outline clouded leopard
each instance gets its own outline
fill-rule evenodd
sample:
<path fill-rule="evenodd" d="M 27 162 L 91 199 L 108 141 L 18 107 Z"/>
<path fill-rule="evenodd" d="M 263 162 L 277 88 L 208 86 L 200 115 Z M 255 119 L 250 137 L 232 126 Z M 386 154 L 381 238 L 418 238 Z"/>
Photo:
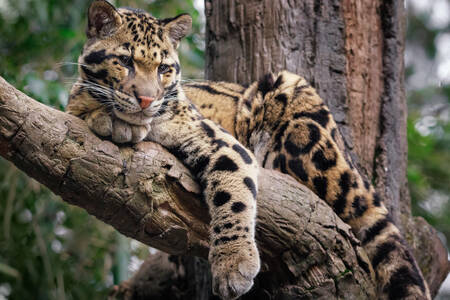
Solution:
<path fill-rule="evenodd" d="M 67 111 L 86 120 L 90 128 L 100 136 L 109 137 L 117 143 L 138 142 L 145 139 L 160 143 L 181 160 L 200 182 L 211 217 L 209 258 L 213 276 L 213 292 L 225 299 L 237 298 L 249 290 L 261 266 L 254 238 L 258 165 L 289 174 L 310 188 L 331 206 L 338 215 L 352 227 L 365 249 L 376 272 L 380 299 L 430 299 L 428 288 L 416 263 L 397 228 L 390 219 L 383 201 L 340 151 L 336 143 L 336 125 L 328 109 L 312 87 L 301 77 L 286 71 L 268 75 L 247 87 L 236 84 L 220 82 L 199 82 L 180 85 L 180 67 L 176 50 L 179 42 L 190 30 L 191 18 L 185 14 L 174 18 L 158 20 L 142 10 L 123 8 L 116 9 L 106 1 L 98 0 L 92 3 L 88 12 L 87 42 L 79 59 L 79 78 L 72 88 Z"/>

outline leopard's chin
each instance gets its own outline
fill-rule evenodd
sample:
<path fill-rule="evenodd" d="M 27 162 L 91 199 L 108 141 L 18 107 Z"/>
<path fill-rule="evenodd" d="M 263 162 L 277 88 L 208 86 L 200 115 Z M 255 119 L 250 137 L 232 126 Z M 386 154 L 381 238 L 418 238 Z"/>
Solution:
<path fill-rule="evenodd" d="M 131 113 L 126 113 L 119 111 L 116 109 L 113 110 L 115 116 L 124 121 L 131 124 L 138 125 L 145 125 L 150 124 L 153 118 L 145 115 L 141 110 L 141 112 Z"/>

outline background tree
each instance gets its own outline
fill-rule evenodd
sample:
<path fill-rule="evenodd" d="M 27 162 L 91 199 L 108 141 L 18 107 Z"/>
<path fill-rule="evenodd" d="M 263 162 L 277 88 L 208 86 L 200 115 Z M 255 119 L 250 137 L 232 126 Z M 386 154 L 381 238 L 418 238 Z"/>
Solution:
<path fill-rule="evenodd" d="M 363 68 L 369 46 L 379 50 L 378 36 L 357 31 L 363 22 L 356 20 L 356 32 L 345 30 L 355 11 L 352 1 L 336 2 L 329 6 L 318 1 L 304 3 L 302 7 L 292 10 L 287 17 L 271 21 L 279 21 L 279 32 L 284 39 L 275 40 L 275 33 L 262 23 L 270 9 L 283 9 L 278 2 L 233 1 L 220 8 L 229 13 L 221 16 L 210 11 L 219 3 L 206 1 L 209 21 L 214 26 L 208 34 L 214 34 L 208 43 L 209 57 L 215 58 L 221 49 L 232 51 L 244 48 L 238 55 L 234 74 L 219 78 L 244 82 L 258 78 L 264 71 L 281 69 L 286 66 L 304 75 L 318 88 L 320 94 L 326 99 L 339 123 L 345 147 L 356 152 L 360 158 L 360 166 L 367 175 L 378 174 L 376 178 L 383 178 L 386 155 L 391 153 L 382 147 L 379 154 L 374 145 L 382 145 L 383 138 L 372 134 L 381 129 L 370 122 L 361 127 L 352 126 L 362 104 L 374 111 L 388 104 L 373 103 L 367 99 L 377 99 L 368 85 L 386 87 L 385 81 Z M 103 297 L 98 291 L 107 289 L 120 272 L 111 272 L 111 265 L 117 270 L 121 264 L 116 262 L 114 250 L 119 243 L 112 232 L 79 210 L 52 199 L 49 192 L 24 176 L 4 161 L 0 161 L 2 181 L 0 204 L 4 230 L 0 236 L 0 294 L 10 294 L 10 299 L 22 299 L 38 293 L 43 299 L 84 298 Z M 63 107 L 67 96 L 64 79 L 74 75 L 74 68 L 69 66 L 55 67 L 56 62 L 76 60 L 84 38 L 84 13 L 88 1 L 27 1 L 4 1 L 1 8 L 0 29 L 3 38 L 0 42 L 2 76 L 34 97 L 56 107 Z M 440 88 L 425 89 L 413 94 L 416 113 L 409 123 L 408 140 L 410 144 L 410 166 L 407 176 L 412 183 L 413 207 L 448 236 L 448 215 L 441 212 L 448 208 L 448 173 L 445 169 L 445 162 L 448 157 L 448 120 L 442 117 L 448 109 L 448 83 L 444 81 Z M 414 17 L 409 36 L 417 47 L 427 46 L 428 59 L 439 58 L 438 45 L 448 31 L 448 25 L 435 28 L 426 12 L 410 10 Z M 136 0 L 119 3 L 148 9 L 158 16 L 162 10 L 166 17 L 185 10 L 198 17 L 191 1 L 154 1 L 149 5 Z M 184 72 L 196 78 L 201 77 L 198 67 L 202 42 L 198 35 L 194 35 L 182 48 Z M 404 169 L 404 151 L 400 151 L 400 167 L 391 181 L 374 180 L 382 194 L 389 190 L 398 203 L 391 207 L 407 207 L 407 202 L 401 204 Z M 440 95 L 439 107 L 432 116 L 438 116 L 436 124 L 430 123 L 422 104 L 431 95 Z M 351 63 L 351 53 L 355 51 L 355 46 L 343 44 L 343 32 L 353 36 L 358 48 L 354 57 L 364 60 Z M 282 33 L 296 30 L 292 23 L 308 28 L 291 41 Z M 376 54 L 372 62 L 378 72 L 396 64 L 385 66 Z M 436 209 L 427 196 L 439 191 L 437 199 L 443 204 Z M 374 14 L 374 32 L 390 25 L 377 20 L 378 15 Z M 222 44 L 225 33 L 232 39 L 242 39 L 242 44 Z M 367 7 L 359 8 L 370 12 L 379 6 L 375 1 Z M 88 276 L 75 276 L 89 265 Z M 264 34 L 270 43 L 260 44 L 262 40 L 257 34 Z M 208 59 L 209 70 L 215 71 L 213 60 Z M 338 11 L 346 11 L 348 19 L 340 17 Z M 368 141 L 362 144 L 358 138 L 367 135 Z M 188 263 L 195 267 L 202 263 L 196 260 Z M 408 68 L 410 79 L 417 73 Z M 380 8 L 386 18 L 388 7 Z M 237 45 L 236 48 L 219 48 L 228 45 Z M 402 54 L 397 52 L 397 67 Z M 403 130 L 397 123 L 397 135 Z M 98 233 L 92 234 L 92 228 L 100 229 Z M 423 128 L 433 129 L 424 135 Z M 362 85 L 349 88 L 349 83 Z M 85 244 L 84 252 L 77 246 Z M 273 57 L 280 57 L 280 61 L 274 61 Z M 224 62 L 217 60 L 216 67 Z M 80 267 L 73 272 L 73 265 Z M 14 197 L 23 200 L 13 202 Z M 376 124 L 380 123 L 373 114 Z"/>

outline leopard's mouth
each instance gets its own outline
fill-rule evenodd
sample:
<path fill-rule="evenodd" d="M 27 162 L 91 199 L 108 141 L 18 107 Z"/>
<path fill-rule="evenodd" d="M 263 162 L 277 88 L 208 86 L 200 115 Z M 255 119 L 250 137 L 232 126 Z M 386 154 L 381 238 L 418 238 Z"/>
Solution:
<path fill-rule="evenodd" d="M 145 125 L 151 123 L 153 117 L 148 115 L 144 114 L 144 111 L 137 112 L 133 113 L 125 113 L 120 111 L 114 108 L 113 112 L 115 116 L 124 121 L 131 124 L 138 125 Z"/>

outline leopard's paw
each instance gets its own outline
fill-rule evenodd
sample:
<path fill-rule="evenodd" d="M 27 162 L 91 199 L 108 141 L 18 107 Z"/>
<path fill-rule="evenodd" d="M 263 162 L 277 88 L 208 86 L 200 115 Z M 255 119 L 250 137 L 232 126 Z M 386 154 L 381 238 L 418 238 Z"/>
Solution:
<path fill-rule="evenodd" d="M 145 139 L 150 130 L 150 125 L 131 125 L 132 134 L 132 138 L 131 142 L 133 143 L 137 143 Z"/>
<path fill-rule="evenodd" d="M 133 137 L 131 125 L 128 123 L 120 119 L 116 118 L 113 120 L 112 141 L 116 143 L 125 143 L 132 142 L 132 137 Z"/>
<path fill-rule="evenodd" d="M 87 113 L 84 118 L 87 123 L 89 128 L 98 136 L 111 138 L 113 142 L 118 143 L 137 143 L 145 139 L 150 130 L 150 125 L 137 125 L 131 124 L 110 115 L 103 109 L 101 108 L 94 111 Z"/>
<path fill-rule="evenodd" d="M 223 299 L 235 299 L 241 296 L 250 290 L 253 285 L 253 280 L 259 272 L 260 264 L 259 254 L 255 244 L 253 243 L 250 245 L 236 245 L 230 250 L 222 246 L 220 249 L 214 249 L 210 254 L 210 258 L 213 281 L 213 293 Z"/>
<path fill-rule="evenodd" d="M 116 143 L 136 143 L 140 142 L 145 139 L 150 129 L 150 125 L 136 125 L 128 123 L 120 119 L 113 119 L 112 141 Z"/>
<path fill-rule="evenodd" d="M 85 119 L 89 128 L 96 134 L 102 137 L 108 137 L 112 135 L 113 129 L 113 121 L 110 115 L 106 112 L 102 110 L 97 110 L 87 115 Z"/>

